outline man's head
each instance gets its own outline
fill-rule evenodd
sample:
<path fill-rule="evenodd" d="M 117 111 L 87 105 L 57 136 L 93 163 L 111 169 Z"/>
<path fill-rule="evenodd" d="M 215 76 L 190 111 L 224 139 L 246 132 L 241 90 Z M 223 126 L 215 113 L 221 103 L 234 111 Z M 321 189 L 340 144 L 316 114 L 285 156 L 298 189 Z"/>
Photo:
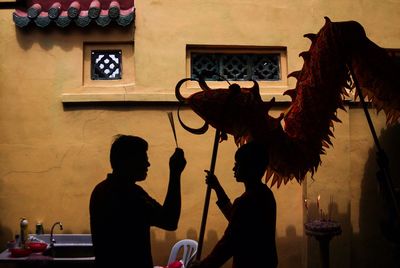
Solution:
<path fill-rule="evenodd" d="M 267 168 L 269 161 L 268 153 L 266 145 L 261 143 L 253 142 L 249 142 L 249 143 L 242 145 L 237 151 L 235 155 L 235 165 L 233 169 L 237 181 L 242 182 L 252 180 L 260 180 L 264 174 Z"/>
<path fill-rule="evenodd" d="M 110 163 L 114 173 L 127 177 L 136 181 L 140 181 L 145 179 L 147 175 L 147 171 L 150 164 L 148 161 L 147 151 L 148 149 L 148 144 L 145 140 L 141 138 L 136 136 L 126 135 L 116 135 L 110 151 Z"/>

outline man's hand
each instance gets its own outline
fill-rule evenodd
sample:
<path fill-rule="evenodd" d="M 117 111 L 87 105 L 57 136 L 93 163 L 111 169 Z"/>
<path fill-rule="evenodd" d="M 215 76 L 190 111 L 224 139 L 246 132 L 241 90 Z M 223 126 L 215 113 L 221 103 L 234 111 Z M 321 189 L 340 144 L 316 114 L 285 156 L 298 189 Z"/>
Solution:
<path fill-rule="evenodd" d="M 169 162 L 170 170 L 172 173 L 180 175 L 183 171 L 186 165 L 186 160 L 184 156 L 184 151 L 180 148 L 176 148 L 175 151 L 171 157 Z"/>
<path fill-rule="evenodd" d="M 222 187 L 220 183 L 219 182 L 218 178 L 208 170 L 204 170 L 206 173 L 206 180 L 205 180 L 207 185 L 211 187 L 212 190 L 213 188 L 216 192 L 222 189 Z"/>

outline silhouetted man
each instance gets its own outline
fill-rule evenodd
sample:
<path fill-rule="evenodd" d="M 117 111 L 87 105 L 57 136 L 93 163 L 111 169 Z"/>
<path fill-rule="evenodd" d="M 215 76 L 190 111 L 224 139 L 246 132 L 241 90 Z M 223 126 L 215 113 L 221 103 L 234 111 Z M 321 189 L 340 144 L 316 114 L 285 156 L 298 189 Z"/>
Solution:
<path fill-rule="evenodd" d="M 150 165 L 147 154 L 148 144 L 144 139 L 135 136 L 117 135 L 111 147 L 110 156 L 112 171 L 105 180 L 99 183 L 93 190 L 90 201 L 90 220 L 96 267 L 128 267 L 153 268 L 150 239 L 150 227 L 154 226 L 171 231 L 177 229 L 181 208 L 181 188 L 180 183 L 181 175 L 186 165 L 183 149 L 177 148 L 169 161 L 170 173 L 167 193 L 163 205 L 160 204 L 146 193 L 142 187 L 138 186 L 136 182 L 145 180 Z"/>
<path fill-rule="evenodd" d="M 276 223 L 276 204 L 274 196 L 270 188 L 261 181 L 268 165 L 268 158 L 267 151 L 264 145 L 251 142 L 240 147 L 235 154 L 235 164 L 233 170 L 236 181 L 244 183 L 245 191 L 240 197 L 236 198 L 232 204 L 218 180 L 216 176 L 207 171 L 206 182 L 216 192 L 218 199 L 217 204 L 229 222 L 223 236 L 217 243 L 209 255 L 200 261 L 195 261 L 189 268 L 213 268 L 220 267 L 233 256 L 233 268 L 247 268 L 251 267 L 264 268 L 276 268 L 278 262 L 277 257 L 275 237 Z"/>

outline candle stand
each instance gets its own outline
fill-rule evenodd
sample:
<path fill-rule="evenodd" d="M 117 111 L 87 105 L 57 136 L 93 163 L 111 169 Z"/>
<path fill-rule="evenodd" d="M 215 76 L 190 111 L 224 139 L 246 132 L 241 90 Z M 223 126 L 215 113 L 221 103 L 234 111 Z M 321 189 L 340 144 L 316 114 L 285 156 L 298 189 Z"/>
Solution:
<path fill-rule="evenodd" d="M 321 268 L 329 268 L 330 260 L 330 253 L 329 246 L 331 239 L 335 236 L 340 235 L 342 231 L 340 224 L 334 221 L 318 220 L 313 221 L 304 224 L 305 230 L 306 235 L 311 236 L 316 238 L 319 243 L 320 253 L 320 258 Z"/>

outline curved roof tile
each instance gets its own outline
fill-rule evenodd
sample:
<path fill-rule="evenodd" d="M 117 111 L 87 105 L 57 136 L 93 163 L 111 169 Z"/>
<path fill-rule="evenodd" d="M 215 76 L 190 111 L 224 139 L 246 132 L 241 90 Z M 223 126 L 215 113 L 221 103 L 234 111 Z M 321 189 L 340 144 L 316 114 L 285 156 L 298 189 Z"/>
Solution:
<path fill-rule="evenodd" d="M 132 23 L 135 17 L 135 13 L 134 0 L 26 0 L 26 8 L 17 8 L 13 14 L 13 19 L 16 25 L 20 27 L 24 27 L 33 23 L 40 27 L 45 27 L 53 23 L 60 27 L 65 27 L 71 24 L 72 20 L 77 26 L 84 27 L 94 21 L 99 25 L 104 27 L 108 25 L 113 21 L 122 26 L 126 26 Z"/>

